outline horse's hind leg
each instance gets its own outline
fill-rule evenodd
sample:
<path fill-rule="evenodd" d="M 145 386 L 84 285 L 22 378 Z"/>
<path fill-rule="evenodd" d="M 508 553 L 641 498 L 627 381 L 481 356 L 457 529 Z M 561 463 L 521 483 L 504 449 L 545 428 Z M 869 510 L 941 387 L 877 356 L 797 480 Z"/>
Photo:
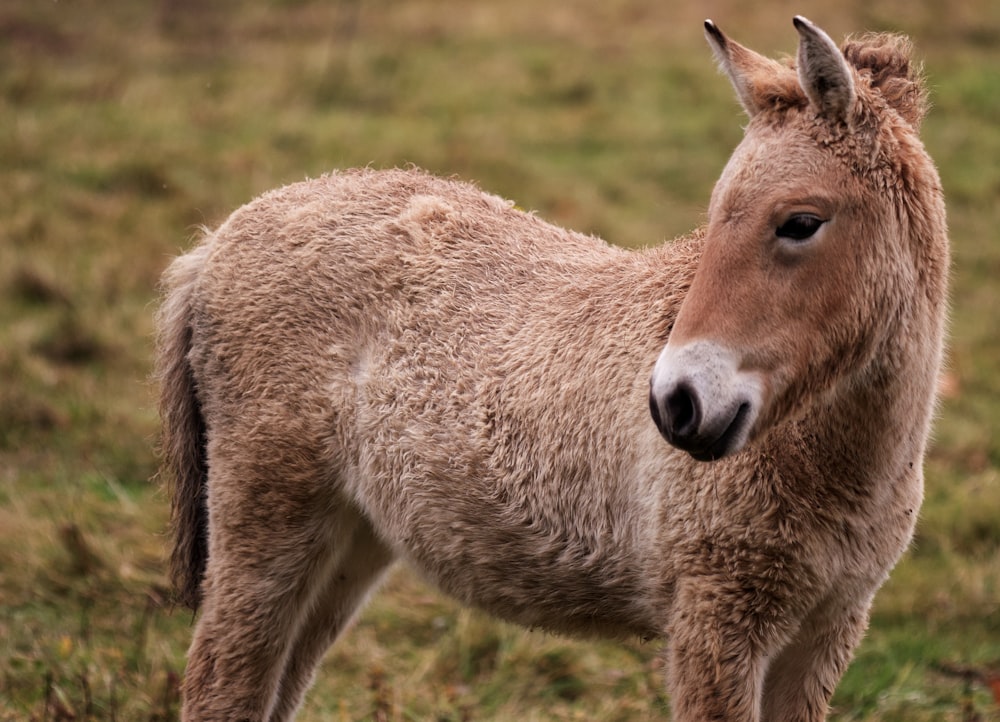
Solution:
<path fill-rule="evenodd" d="M 277 700 L 278 688 L 291 645 L 322 587 L 348 546 L 358 519 L 357 513 L 338 498 L 327 471 L 284 433 L 283 439 L 256 440 L 253 445 L 241 443 L 239 436 L 213 437 L 209 450 L 209 557 L 203 588 L 203 609 L 189 653 L 184 688 L 184 720 L 267 720 Z"/>
<path fill-rule="evenodd" d="M 376 585 L 392 560 L 392 554 L 374 535 L 368 523 L 362 520 L 355 529 L 344 554 L 328 576 L 325 585 L 316 598 L 311 612 L 299 629 L 296 641 L 288 656 L 276 703 L 271 715 L 271 722 L 278 722 L 292 719 L 313 679 L 316 667 L 323 655 L 347 625 L 356 611 L 361 607 L 371 589 Z"/>

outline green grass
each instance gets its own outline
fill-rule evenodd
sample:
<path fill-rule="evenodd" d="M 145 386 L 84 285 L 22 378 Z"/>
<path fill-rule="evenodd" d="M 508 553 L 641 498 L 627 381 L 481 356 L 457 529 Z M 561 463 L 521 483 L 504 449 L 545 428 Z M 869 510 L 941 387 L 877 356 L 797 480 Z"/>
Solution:
<path fill-rule="evenodd" d="M 354 0 L 235 3 L 9 0 L 0 9 L 0 588 L 0 720 L 174 720 L 191 616 L 164 606 L 165 499 L 149 478 L 154 474 L 155 396 L 148 384 L 155 282 L 171 256 L 188 246 L 201 224 L 216 225 L 235 207 L 267 189 L 342 166 L 418 164 L 435 172 L 470 179 L 555 222 L 636 247 L 656 243 L 700 224 L 712 184 L 740 135 L 741 116 L 701 37 L 702 10 L 670 3 L 622 0 L 570 4 L 499 0 L 382 2 Z M 877 0 L 792 8 L 773 2 L 713 10 L 721 27 L 761 52 L 793 52 L 792 12 L 804 12 L 837 36 L 866 29 L 894 29 L 912 34 L 925 61 L 935 106 L 923 130 L 946 187 L 954 245 L 953 302 L 948 384 L 927 466 L 927 500 L 914 547 L 877 599 L 871 630 L 836 694 L 834 720 L 987 720 L 1000 714 L 984 676 L 1000 671 L 1000 440 L 1000 336 L 995 313 L 1000 301 L 1000 7 L 984 0 L 954 3 Z M 460 609 L 404 572 L 396 575 L 326 661 L 301 718 L 309 720 L 631 720 L 668 716 L 655 645 L 568 640 L 513 628 Z"/>

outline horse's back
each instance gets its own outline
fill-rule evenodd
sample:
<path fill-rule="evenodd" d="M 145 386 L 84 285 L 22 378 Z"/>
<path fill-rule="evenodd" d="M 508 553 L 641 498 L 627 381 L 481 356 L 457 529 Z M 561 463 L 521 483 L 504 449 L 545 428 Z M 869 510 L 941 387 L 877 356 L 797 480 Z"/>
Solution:
<path fill-rule="evenodd" d="M 220 454 L 266 457 L 278 475 L 310 482 L 316 493 L 349 501 L 371 521 L 379 536 L 454 595 L 528 624 L 542 621 L 533 610 L 540 575 L 565 577 L 564 592 L 551 598 L 550 625 L 586 629 L 626 605 L 627 591 L 639 584 L 634 558 L 607 547 L 608 539 L 626 531 L 610 529 L 606 509 L 631 505 L 626 476 L 639 449 L 660 444 L 645 415 L 646 376 L 692 271 L 699 241 L 677 244 L 676 264 L 609 246 L 599 239 L 557 228 L 469 185 L 409 172 L 359 172 L 334 175 L 276 190 L 239 210 L 211 236 L 197 294 L 192 358 L 211 433 Z M 508 549 L 508 565 L 470 565 L 470 549 L 487 561 L 498 546 Z M 568 544 L 584 561 L 563 570 Z M 594 587 L 605 588 L 600 605 L 590 603 Z M 565 508 L 573 523 L 565 529 L 557 511 Z M 632 620 L 626 626 L 649 630 Z"/>
<path fill-rule="evenodd" d="M 560 229 L 468 184 L 433 177 L 421 172 L 359 170 L 332 174 L 273 190 L 238 210 L 204 240 L 198 254 L 203 257 L 193 301 L 191 361 L 207 416 L 246 435 L 264 419 L 303 426 L 298 435 L 314 447 L 342 444 L 365 430 L 364 409 L 396 414 L 410 422 L 444 420 L 442 385 L 474 391 L 470 378 L 537 308 L 540 299 L 553 296 L 553 280 L 587 276 L 587 269 L 623 252 L 590 237 Z"/>
<path fill-rule="evenodd" d="M 349 306 L 363 300 L 369 309 L 400 294 L 412 293 L 425 286 L 464 284 L 481 292 L 509 287 L 512 278 L 529 276 L 543 263 L 577 263 L 610 251 L 602 241 L 550 225 L 531 214 L 515 209 L 512 203 L 463 182 L 434 177 L 415 170 L 351 170 L 274 189 L 238 210 L 207 240 L 215 248 L 203 273 L 219 273 L 213 282 L 219 290 L 246 292 L 255 288 L 265 292 L 279 284 L 286 295 L 307 287 L 313 295 L 321 287 L 328 295 L 316 298 L 326 309 L 349 315 Z"/>

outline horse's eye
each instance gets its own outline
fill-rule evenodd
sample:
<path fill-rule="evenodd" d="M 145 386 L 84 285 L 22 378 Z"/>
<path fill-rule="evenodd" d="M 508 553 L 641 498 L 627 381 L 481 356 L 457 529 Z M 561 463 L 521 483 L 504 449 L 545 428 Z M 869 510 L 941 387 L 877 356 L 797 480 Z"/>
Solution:
<path fill-rule="evenodd" d="M 824 222 L 821 218 L 813 214 L 807 213 L 794 214 L 776 229 L 776 235 L 781 238 L 797 241 L 805 240 L 811 237 L 817 232 Z"/>

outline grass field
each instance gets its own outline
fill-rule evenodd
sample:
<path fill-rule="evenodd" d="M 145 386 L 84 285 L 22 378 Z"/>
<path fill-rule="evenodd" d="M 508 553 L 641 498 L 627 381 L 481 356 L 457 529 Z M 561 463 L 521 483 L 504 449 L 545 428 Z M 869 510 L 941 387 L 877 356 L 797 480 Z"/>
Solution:
<path fill-rule="evenodd" d="M 924 59 L 935 107 L 924 126 L 925 141 L 939 165 L 947 192 L 954 251 L 952 330 L 944 397 L 927 468 L 927 498 L 915 545 L 877 599 L 871 630 L 835 697 L 834 720 L 966 721 L 1000 719 L 1000 325 L 1000 4 L 986 0 L 851 0 L 847 2 L 671 3 L 650 0 L 556 3 L 521 0 L 362 0 L 199 3 L 195 0 L 5 0 L 0 18 L 0 720 L 173 720 L 178 714 L 178 686 L 193 618 L 164 604 L 165 497 L 152 482 L 157 423 L 149 375 L 155 286 L 162 268 L 206 225 L 268 188 L 344 166 L 417 164 L 438 173 L 470 179 L 553 221 L 627 245 L 650 245 L 700 224 L 711 186 L 740 135 L 741 115 L 701 36 L 701 19 L 709 14 L 734 37 L 768 54 L 795 51 L 791 15 L 806 14 L 836 36 L 870 28 L 910 33 Z M 301 718 L 307 720 L 632 720 L 668 718 L 655 644 L 579 642 L 520 630 L 459 609 L 404 571 L 394 576 L 355 627 L 329 655 Z"/>

